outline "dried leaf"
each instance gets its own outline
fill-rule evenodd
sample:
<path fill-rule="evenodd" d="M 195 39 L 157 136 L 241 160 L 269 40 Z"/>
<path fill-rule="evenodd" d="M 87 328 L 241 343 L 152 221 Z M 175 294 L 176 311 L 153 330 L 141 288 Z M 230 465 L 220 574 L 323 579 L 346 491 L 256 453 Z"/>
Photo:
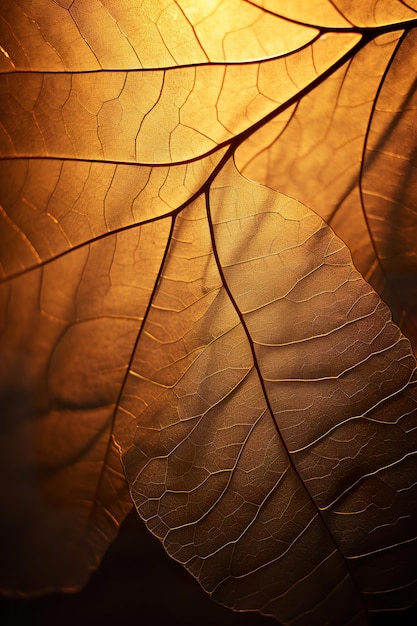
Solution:
<path fill-rule="evenodd" d="M 4 159 L 0 176 L 0 266 L 6 279 L 12 277 L 82 246 L 92 240 L 96 241 L 113 233 L 146 223 L 170 213 L 186 202 L 200 190 L 208 176 L 226 151 L 221 149 L 212 155 L 197 161 L 180 165 L 155 168 L 126 164 L 81 161 L 42 159 Z"/>
<path fill-rule="evenodd" d="M 28 594 L 77 589 L 85 583 L 131 506 L 118 452 L 138 511 L 172 556 L 186 566 L 215 599 L 232 608 L 272 615 L 283 624 L 368 624 L 368 612 L 406 607 L 416 599 L 416 363 L 407 338 L 415 340 L 415 96 L 410 61 L 413 57 L 417 6 L 400 1 L 378 2 L 246 2 L 242 0 L 151 2 L 4 0 L 0 10 L 0 173 L 1 310 L 2 483 L 4 560 L 1 583 L 5 593 Z M 239 175 L 233 159 L 244 174 L 279 190 L 275 192 Z"/>
<path fill-rule="evenodd" d="M 417 214 L 413 204 L 417 182 L 415 173 L 416 141 L 415 129 L 416 115 L 415 79 L 408 69 L 416 49 L 416 32 L 414 28 L 405 36 L 395 33 L 380 36 L 370 43 L 331 77 L 302 99 L 290 115 L 286 112 L 261 129 L 238 149 L 237 158 L 238 167 L 245 175 L 300 199 L 322 216 L 350 248 L 356 266 L 389 305 L 396 321 L 416 347 L 417 338 L 416 245 L 413 233 L 417 225 Z"/>
<path fill-rule="evenodd" d="M 286 624 L 323 624 L 330 615 L 334 623 L 367 623 L 366 610 L 400 606 L 414 595 L 416 502 L 417 494 L 415 475 L 417 371 L 409 343 L 390 320 L 389 311 L 353 267 L 346 249 L 319 217 L 299 203 L 240 178 L 229 163 L 222 171 L 209 193 L 209 223 L 202 197 L 178 216 L 158 292 L 152 304 L 121 401 L 121 420 L 116 423 L 116 438 L 121 444 L 126 471 L 139 512 L 170 554 L 192 572 L 215 599 L 237 610 L 258 610 Z"/>
<path fill-rule="evenodd" d="M 317 36 L 316 29 L 290 22 L 270 14 L 243 0 L 217 0 L 206 2 L 155 0 L 137 3 L 133 0 L 118 2 L 111 0 L 79 0 L 51 3 L 45 0 L 28 3 L 22 0 L 3 0 L 0 24 L 0 35 L 9 56 L 3 59 L 4 70 L 75 71 L 110 69 L 164 68 L 211 62 L 233 62 L 257 60 L 287 54 L 305 45 Z"/>
<path fill-rule="evenodd" d="M 8 504 L 2 516 L 3 564 L 1 572 L 1 586 L 25 592 L 76 588 L 85 583 L 92 568 L 97 567 L 99 560 L 131 506 L 117 451 L 112 440 L 114 414 L 130 357 L 164 253 L 164 239 L 168 234 L 163 225 L 151 223 L 87 244 L 68 255 L 56 256 L 52 261 L 1 284 L 2 319 L 1 372 L 2 420 L 1 457 L 3 465 L 2 500 Z M 24 563 L 16 557 L 24 553 Z"/>
<path fill-rule="evenodd" d="M 307 0 L 298 0 L 294 2 L 290 0 L 250 0 L 250 4 L 264 8 L 273 14 L 284 17 L 293 22 L 313 26 L 332 29 L 357 27 L 362 28 L 371 28 L 378 27 L 415 20 L 415 12 L 417 8 L 415 0 L 410 0 L 406 2 L 402 0 L 385 0 L 383 4 L 376 0 L 365 0 L 359 3 L 353 3 L 348 0 L 315 0 L 311 2 Z"/>

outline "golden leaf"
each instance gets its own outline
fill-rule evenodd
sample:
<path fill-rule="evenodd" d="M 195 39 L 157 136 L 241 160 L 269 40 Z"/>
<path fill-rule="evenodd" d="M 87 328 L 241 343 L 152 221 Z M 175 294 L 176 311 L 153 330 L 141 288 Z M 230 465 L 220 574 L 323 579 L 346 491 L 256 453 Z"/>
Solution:
<path fill-rule="evenodd" d="M 232 608 L 271 615 L 283 624 L 367 624 L 370 612 L 408 607 L 416 598 L 416 364 L 409 340 L 416 341 L 416 152 L 414 74 L 416 6 L 400 1 L 333 2 L 216 0 L 175 2 L 4 0 L 0 9 L 0 192 L 2 464 L 3 538 L 1 585 L 6 594 L 37 594 L 83 587 L 132 506 L 127 487 L 141 516 L 172 557 L 184 564 L 214 598 Z"/>

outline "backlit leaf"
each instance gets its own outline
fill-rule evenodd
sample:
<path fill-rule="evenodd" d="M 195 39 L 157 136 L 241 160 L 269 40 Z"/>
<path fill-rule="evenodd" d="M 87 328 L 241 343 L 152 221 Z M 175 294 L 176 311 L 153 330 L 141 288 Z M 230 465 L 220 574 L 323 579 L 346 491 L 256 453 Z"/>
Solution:
<path fill-rule="evenodd" d="M 349 246 L 356 266 L 390 306 L 394 317 L 415 346 L 417 339 L 417 248 L 414 233 L 417 226 L 416 198 L 416 111 L 415 78 L 407 69 L 416 57 L 416 29 L 403 37 L 394 33 L 381 36 L 370 43 L 329 79 L 300 101 L 290 115 L 286 112 L 261 129 L 238 149 L 237 158 L 239 168 L 248 176 L 300 199 L 320 214 Z"/>
<path fill-rule="evenodd" d="M 4 70 L 80 71 L 106 69 L 164 68 L 211 62 L 231 62 L 257 60 L 286 54 L 301 47 L 316 37 L 317 29 L 290 23 L 243 0 L 212 0 L 204 2 L 157 0 L 149 0 L 139 3 L 132 0 L 115 1 L 79 0 L 52 3 L 47 0 L 38 0 L 28 3 L 23 0 L 4 0 L 2 4 L 2 18 L 0 22 L 0 32 L 4 47 L 8 52 L 8 61 L 3 58 Z"/>
<path fill-rule="evenodd" d="M 140 515 L 171 556 L 185 565 L 214 599 L 235 610 L 258 611 L 283 623 L 303 626 L 368 624 L 369 612 L 410 606 L 417 596 L 416 362 L 409 341 L 416 341 L 416 150 L 414 73 L 416 9 L 412 2 L 245 1 L 235 0 L 152 2 L 5 0 L 0 9 L 0 184 L 1 438 L 2 556 L 1 586 L 6 594 L 36 594 L 80 589 L 87 581 L 132 505 L 127 486 Z"/>
<path fill-rule="evenodd" d="M 7 159 L 3 161 L 0 176 L 0 205 L 1 217 L 0 244 L 0 265 L 5 277 L 9 278 L 37 265 L 48 261 L 88 242 L 157 218 L 169 213 L 186 202 L 199 191 L 207 177 L 224 153 L 224 148 L 204 159 L 181 165 L 156 168 L 135 165 L 76 161 L 59 159 L 55 160 Z"/>
<path fill-rule="evenodd" d="M 159 267 L 164 250 L 163 239 L 168 234 L 165 228 L 151 223 L 87 245 L 3 284 L 1 288 L 2 316 L 2 464 L 2 499 L 8 505 L 2 516 L 2 584 L 23 591 L 59 589 L 70 589 L 85 583 L 87 576 L 116 534 L 120 523 L 131 507 L 118 456 L 112 440 L 113 418 L 125 372 Z M 17 557 L 18 553 L 25 555 L 23 564 Z"/>
<path fill-rule="evenodd" d="M 388 310 L 352 266 L 344 246 L 312 211 L 292 200 L 240 178 L 228 164 L 209 193 L 209 224 L 202 197 L 178 217 L 161 281 L 134 358 L 120 409 L 122 418 L 115 435 L 122 446 L 124 464 L 138 510 L 171 555 L 187 566 L 214 598 L 235 609 L 259 610 L 285 623 L 322 624 L 330 614 L 335 623 L 366 623 L 366 609 L 401 606 L 408 594 L 415 594 L 413 580 L 416 514 L 415 457 L 416 440 L 415 417 L 417 371 L 410 346 L 390 320 Z M 131 415 L 138 423 L 132 432 Z M 388 544 L 386 530 L 392 527 Z M 363 605 L 357 589 L 364 593 Z"/>
<path fill-rule="evenodd" d="M 3 120 L 0 136 L 0 147 L 4 156 L 38 156 L 158 164 L 172 163 L 201 156 L 246 130 L 311 83 L 358 43 L 360 37 L 352 32 L 338 35 L 327 35 L 313 39 L 310 45 L 284 57 L 253 64 L 233 65 L 218 64 L 143 72 L 112 71 L 71 73 L 6 73 L 0 76 L 0 114 Z"/>
<path fill-rule="evenodd" d="M 316 26 L 320 28 L 348 28 L 352 27 L 369 28 L 399 23 L 415 19 L 416 1 L 412 0 L 406 2 L 402 0 L 386 0 L 382 3 L 377 0 L 364 0 L 359 3 L 355 3 L 348 0 L 315 0 L 311 3 L 307 0 L 298 0 L 294 2 L 290 0 L 250 0 L 250 4 L 264 8 L 272 13 L 286 18 L 297 23 Z"/>

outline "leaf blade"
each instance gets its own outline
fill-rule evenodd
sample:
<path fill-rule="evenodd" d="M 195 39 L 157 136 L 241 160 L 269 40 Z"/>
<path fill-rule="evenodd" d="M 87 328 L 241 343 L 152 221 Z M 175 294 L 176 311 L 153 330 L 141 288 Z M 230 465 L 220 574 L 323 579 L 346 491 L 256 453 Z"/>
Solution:
<path fill-rule="evenodd" d="M 380 95 L 389 92 L 395 102 L 400 98 L 395 86 L 412 79 L 405 70 L 404 57 L 410 58 L 414 51 L 412 43 L 413 28 L 409 35 L 396 33 L 381 36 L 372 41 L 341 69 L 300 102 L 290 118 L 274 121 L 237 149 L 238 168 L 246 175 L 301 200 L 322 216 L 348 245 L 357 268 L 390 306 L 396 320 L 415 347 L 415 318 L 414 269 L 415 246 L 411 234 L 414 222 L 411 199 L 405 190 L 414 190 L 413 134 L 404 130 L 412 125 L 414 107 L 411 84 L 409 88 L 410 111 L 405 114 L 399 109 L 384 116 L 404 116 L 406 126 L 386 138 L 377 124 L 384 114 L 378 111 Z M 385 167 L 386 190 L 382 192 L 380 179 L 381 171 L 377 164 Z M 402 145 L 407 152 L 402 159 L 395 155 Z M 394 222 L 406 224 L 404 229 L 394 228 Z M 323 114 L 326 124 L 318 123 Z M 362 84 L 365 72 L 368 80 Z M 271 133 L 277 138 L 271 142 Z M 321 109 L 325 101 L 325 114 Z M 388 154 L 378 156 L 381 151 Z"/>
<path fill-rule="evenodd" d="M 415 379 L 406 387 L 415 366 L 408 343 L 389 320 L 388 310 L 354 270 L 342 245 L 316 215 L 292 200 L 276 200 L 275 194 L 239 177 L 229 162 L 213 184 L 210 206 L 219 273 L 216 292 L 201 290 L 201 269 L 185 275 L 178 294 L 181 304 L 187 300 L 180 294 L 192 292 L 192 303 L 176 310 L 183 320 L 173 341 L 163 341 L 169 310 L 165 306 L 174 276 L 181 276 L 176 266 L 197 254 L 197 250 L 206 249 L 204 267 L 209 268 L 211 237 L 206 229 L 203 247 L 202 207 L 193 206 L 183 219 L 198 224 L 199 237 L 184 237 L 178 225 L 178 251 L 168 256 L 162 280 L 148 319 L 145 344 L 141 345 L 129 377 L 126 399 L 128 415 L 136 415 L 137 425 L 130 424 L 129 431 L 116 427 L 116 436 L 138 511 L 171 555 L 187 567 L 216 600 L 238 610 L 258 610 L 285 623 L 320 624 L 328 613 L 342 622 L 367 623 L 356 584 L 375 597 L 381 589 L 364 575 L 373 556 L 360 555 L 360 548 L 368 539 L 368 528 L 395 526 L 398 514 L 395 506 L 385 512 L 376 500 L 374 515 L 368 515 L 367 489 L 373 491 L 372 476 L 380 471 L 367 456 L 384 421 L 374 415 L 368 425 L 365 414 L 378 402 L 361 389 L 358 393 L 368 409 L 354 401 L 344 410 L 356 410 L 359 416 L 343 420 L 330 403 L 339 376 L 332 377 L 333 390 L 326 392 L 319 377 L 315 391 L 292 394 L 286 387 L 286 380 L 270 381 L 268 371 L 272 357 L 261 351 L 257 335 L 270 332 L 272 327 L 255 321 L 279 298 L 263 301 L 274 288 L 285 292 L 286 275 L 281 270 L 273 284 L 268 261 L 279 266 L 280 254 L 275 248 L 258 259 L 265 266 L 242 273 L 242 261 L 248 264 L 253 250 L 273 232 L 271 247 L 282 245 L 288 251 L 309 241 L 302 231 L 317 232 L 324 238 L 320 253 L 315 245 L 304 249 L 304 263 L 333 264 L 352 278 L 328 271 L 327 283 L 346 287 L 346 300 L 341 297 L 341 317 L 353 309 L 357 298 L 359 311 L 353 312 L 352 325 L 366 319 L 366 329 L 360 335 L 369 337 L 369 317 L 376 326 L 375 337 L 383 336 L 388 350 L 393 349 L 399 363 L 408 366 L 403 385 L 410 398 L 401 398 L 398 421 L 385 426 L 398 433 L 413 419 L 405 411 L 401 422 L 401 403 L 415 411 Z M 397 474 L 392 467 L 393 483 L 403 480 L 406 495 L 397 509 L 407 510 L 411 519 L 396 532 L 408 535 L 407 551 L 414 544 L 415 498 L 411 466 L 403 476 L 402 469 Z M 395 393 L 388 388 L 393 376 L 380 367 L 378 352 L 364 340 L 365 349 L 373 354 L 363 360 L 388 398 Z M 325 445 L 335 445 L 334 432 L 342 428 L 340 447 L 346 451 L 330 470 Z M 285 326 L 287 335 L 296 316 L 276 312 L 277 328 Z M 406 589 L 413 577 L 413 556 L 407 569 L 401 560 L 402 585 Z M 201 306 L 206 301 L 206 312 L 196 325 L 189 322 L 193 307 Z M 281 213 L 288 222 L 288 232 L 270 225 L 269 219 Z M 327 329 L 320 341 L 338 341 L 341 329 Z M 136 413 L 129 398 L 146 397 L 144 408 Z M 384 574 L 388 589 L 401 573 L 387 570 Z M 385 530 L 373 542 L 378 561 Z M 360 452 L 349 457 L 349 442 L 353 437 Z M 321 323 L 337 324 L 336 320 L 322 312 Z M 324 309 L 320 303 L 310 309 L 311 318 Z M 356 420 L 362 415 L 367 427 L 356 430 Z M 413 429 L 408 433 L 410 450 L 416 446 Z M 398 435 L 398 457 L 404 452 L 404 441 Z M 247 305 L 248 298 L 262 301 L 260 306 Z M 296 362 L 282 358 L 284 368 Z M 364 511 L 357 510 L 357 501 L 364 503 Z M 353 347 L 353 360 L 358 359 L 358 349 Z M 218 298 L 218 306 L 212 308 L 212 297 Z M 298 329 L 310 328 L 304 319 Z M 318 372 L 325 361 L 313 364 Z M 340 476 L 332 475 L 340 463 Z M 362 480 L 370 480 L 362 493 Z M 291 268 L 301 268 L 298 258 Z M 326 356 L 339 351 L 325 349 Z M 397 602 L 405 601 L 401 590 Z M 337 510 L 342 498 L 345 508 Z M 295 595 L 306 603 L 294 602 Z M 321 261 L 314 261 L 313 249 Z M 294 432 L 293 420 L 300 422 Z M 384 463 L 377 454 L 375 463 Z M 302 399 L 304 411 L 297 406 Z"/>
<path fill-rule="evenodd" d="M 5 563 L 0 586 L 8 593 L 38 594 L 53 589 L 75 590 L 85 583 L 132 506 L 120 463 L 119 454 L 112 438 L 114 413 L 130 355 L 143 320 L 164 252 L 169 226 L 149 224 L 94 243 L 1 285 L 2 321 L 1 345 L 2 449 L 2 468 L 7 479 L 2 481 L 2 498 L 10 504 L 2 516 L 2 540 Z M 23 565 L 18 559 L 23 541 L 26 557 Z M 10 450 L 18 451 L 11 460 Z M 149 249 L 154 253 L 149 261 Z"/>

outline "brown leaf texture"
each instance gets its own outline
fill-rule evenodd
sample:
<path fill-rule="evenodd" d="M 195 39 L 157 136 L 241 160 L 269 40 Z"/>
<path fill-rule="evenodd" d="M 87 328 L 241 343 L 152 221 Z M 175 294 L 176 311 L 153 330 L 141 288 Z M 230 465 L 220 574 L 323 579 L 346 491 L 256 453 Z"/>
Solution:
<path fill-rule="evenodd" d="M 417 213 L 415 209 L 416 185 L 416 111 L 415 78 L 407 69 L 416 57 L 416 32 L 414 28 L 406 37 L 395 34 L 383 35 L 369 44 L 325 82 L 299 102 L 291 113 L 284 111 L 281 121 L 278 117 L 261 129 L 238 149 L 237 158 L 238 168 L 251 178 L 278 189 L 306 203 L 323 217 L 350 248 L 356 266 L 390 306 L 395 319 L 415 346 L 417 341 L 416 242 Z"/>
<path fill-rule="evenodd" d="M 368 625 L 369 612 L 409 607 L 417 597 L 416 361 L 409 342 L 416 342 L 416 151 L 414 73 L 416 8 L 412 2 L 248 1 L 238 0 L 155 2 L 5 0 L 0 7 L 0 167 L 1 475 L 3 562 L 0 584 L 5 594 L 27 595 L 80 589 L 86 582 L 133 504 L 149 528 L 217 601 L 237 611 L 256 611 L 293 626 Z"/>
<path fill-rule="evenodd" d="M 2 537 L 6 544 L 3 548 L 2 585 L 24 592 L 75 588 L 86 582 L 89 572 L 95 567 L 131 506 L 117 451 L 112 440 L 112 429 L 115 407 L 130 356 L 163 255 L 163 237 L 167 230 L 159 226 L 157 244 L 154 223 L 118 234 L 117 238 L 94 242 L 1 285 L 2 311 L 2 424 L 3 502 L 7 502 L 7 514 L 2 515 Z M 23 563 L 15 557 L 20 553 L 25 555 Z"/>
<path fill-rule="evenodd" d="M 229 163 L 209 191 L 210 220 L 207 224 L 202 197 L 178 217 L 163 275 L 132 364 L 120 409 L 122 417 L 115 434 L 123 449 L 123 461 L 138 511 L 172 556 L 184 564 L 217 600 L 237 610 L 259 610 L 285 623 L 322 624 L 330 614 L 334 623 L 366 623 L 366 609 L 401 606 L 409 593 L 414 595 L 415 531 L 416 520 L 415 449 L 416 368 L 409 343 L 390 320 L 389 310 L 354 269 L 344 246 L 318 216 L 299 203 L 240 178 Z M 265 251 L 265 237 L 274 234 Z M 387 527 L 393 530 L 387 545 Z M 138 398 L 145 399 L 141 412 Z"/>
<path fill-rule="evenodd" d="M 290 0 L 250 0 L 250 4 L 261 7 L 278 16 L 284 17 L 296 23 L 325 28 L 348 28 L 352 27 L 369 28 L 415 20 L 415 12 L 417 8 L 415 0 L 406 1 L 400 0 L 386 0 L 382 3 L 377 0 L 365 0 L 359 3 L 350 2 L 350 0 L 316 0 L 312 2 L 305 0 L 298 0 L 294 2 Z"/>
<path fill-rule="evenodd" d="M 4 159 L 0 173 L 0 271 L 9 279 L 27 270 L 80 247 L 92 240 L 97 240 L 119 230 L 132 228 L 170 213 L 186 202 L 200 190 L 208 175 L 217 164 L 225 151 L 220 149 L 215 153 L 197 161 L 180 165 L 156 168 L 119 164 L 75 161 L 60 159 L 54 160 Z"/>
<path fill-rule="evenodd" d="M 360 40 L 355 33 L 343 33 L 337 36 L 337 46 L 332 42 L 336 35 L 328 35 L 314 38 L 311 44 L 285 57 L 247 65 L 209 65 L 142 72 L 95 72 L 39 74 L 18 72 L 0 75 L 0 114 L 3 120 L 0 137 L 0 148 L 5 155 L 60 157 L 148 164 L 169 164 L 202 156 L 243 132 L 315 80 Z M 22 93 L 28 94 L 22 102 Z"/>
<path fill-rule="evenodd" d="M 257 60 L 286 54 L 306 44 L 317 35 L 316 29 L 297 24 L 292 24 L 242 0 L 217 0 L 205 3 L 188 0 L 154 0 L 138 4 L 133 0 L 125 0 L 121 3 L 110 0 L 99 2 L 95 0 L 50 3 L 46 0 L 38 0 L 29 4 L 23 0 L 3 0 L 0 26 L 0 36 L 9 55 L 1 59 L 5 70 L 78 71 L 105 69 L 128 69 L 170 67 L 211 62 L 232 62 Z"/>

